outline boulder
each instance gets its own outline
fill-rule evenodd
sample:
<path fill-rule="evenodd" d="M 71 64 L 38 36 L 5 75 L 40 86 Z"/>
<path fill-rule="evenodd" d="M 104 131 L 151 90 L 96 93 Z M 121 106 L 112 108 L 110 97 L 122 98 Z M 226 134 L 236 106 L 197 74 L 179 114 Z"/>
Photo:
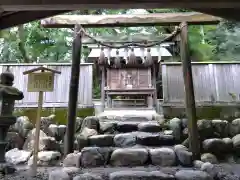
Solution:
<path fill-rule="evenodd" d="M 226 152 L 226 146 L 225 142 L 221 139 L 217 138 L 213 138 L 211 139 L 207 139 L 203 141 L 202 145 L 203 151 L 207 153 L 211 153 L 217 156 L 218 157 L 222 157 Z"/>
<path fill-rule="evenodd" d="M 117 131 L 120 132 L 124 133 L 137 131 L 138 129 L 138 123 L 132 122 L 118 122 L 116 128 Z"/>
<path fill-rule="evenodd" d="M 175 140 L 173 135 L 165 134 L 166 133 L 164 130 L 164 133 L 160 133 L 159 138 L 159 144 L 163 146 L 171 146 L 175 144 Z"/>
<path fill-rule="evenodd" d="M 71 180 L 71 179 L 67 172 L 66 172 L 62 170 L 55 170 L 49 173 L 49 177 L 48 180 Z"/>
<path fill-rule="evenodd" d="M 50 136 L 54 137 L 57 141 L 61 141 L 64 140 L 64 136 L 66 131 L 66 125 L 62 125 L 50 124 L 48 128 L 48 132 Z"/>
<path fill-rule="evenodd" d="M 101 131 L 100 130 L 100 125 L 98 117 L 94 116 L 89 116 L 87 117 L 83 120 L 80 132 L 82 132 L 84 128 L 93 129 L 97 132 Z"/>
<path fill-rule="evenodd" d="M 233 148 L 233 143 L 232 139 L 228 138 L 224 138 L 222 139 L 225 144 L 226 148 L 225 147 L 226 151 L 225 152 L 230 154 L 231 152 L 232 154 Z"/>
<path fill-rule="evenodd" d="M 51 124 L 54 124 L 55 115 L 53 113 L 52 115 L 45 117 L 41 117 L 40 124 L 40 129 L 45 133 L 50 136 L 51 134 L 52 133 L 48 131 L 50 130 L 48 129 Z"/>
<path fill-rule="evenodd" d="M 89 173 L 83 173 L 85 174 L 81 174 L 73 178 L 73 180 L 103 180 L 101 176 L 95 174 Z"/>
<path fill-rule="evenodd" d="M 115 134 L 117 125 L 117 123 L 111 122 L 101 122 L 100 125 L 100 133 L 103 134 Z"/>
<path fill-rule="evenodd" d="M 104 134 L 106 135 L 95 135 L 88 138 L 89 141 L 89 145 L 92 146 L 104 147 L 104 146 L 108 147 L 106 146 L 113 146 L 113 143 L 114 135 L 108 134 Z"/>
<path fill-rule="evenodd" d="M 160 171 L 154 171 L 150 172 L 142 171 L 134 171 L 130 170 L 128 171 L 119 171 L 111 173 L 110 172 L 109 179 L 110 180 L 143 180 L 175 180 L 174 176 L 173 175 L 169 175 L 164 173 Z"/>
<path fill-rule="evenodd" d="M 156 114 L 155 116 L 154 114 L 153 120 L 156 120 L 158 124 L 162 127 L 164 126 L 166 121 L 165 120 L 164 115 Z"/>
<path fill-rule="evenodd" d="M 156 133 L 149 133 L 143 132 L 139 132 L 136 137 L 136 143 L 141 145 L 150 146 L 157 146 L 161 145 L 160 136 L 160 134 Z"/>
<path fill-rule="evenodd" d="M 22 164 L 26 162 L 27 162 L 31 155 L 31 152 L 23 150 L 20 150 L 16 148 L 12 149 L 11 150 L 6 152 L 5 155 L 6 162 L 11 163 L 15 165 Z"/>
<path fill-rule="evenodd" d="M 80 132 L 83 120 L 82 118 L 78 117 L 76 118 L 75 127 L 75 133 L 76 133 Z"/>
<path fill-rule="evenodd" d="M 234 156 L 230 154 L 226 156 L 224 160 L 224 162 L 231 164 L 236 164 L 236 161 Z"/>
<path fill-rule="evenodd" d="M 209 162 L 213 164 L 217 164 L 218 162 L 217 157 L 214 155 L 210 153 L 205 153 L 201 155 L 201 161 L 204 162 Z"/>
<path fill-rule="evenodd" d="M 85 138 L 87 138 L 91 136 L 97 135 L 98 133 L 95 129 L 91 129 L 87 127 L 84 127 L 81 132 L 80 135 L 84 137 Z"/>
<path fill-rule="evenodd" d="M 211 120 L 199 120 L 197 121 L 197 125 L 199 133 L 199 134 L 202 140 L 203 140 L 215 137 L 213 129 L 212 122 Z"/>
<path fill-rule="evenodd" d="M 237 156 L 240 156 L 240 134 L 238 134 L 232 138 L 233 143 L 233 147 L 234 151 Z"/>
<path fill-rule="evenodd" d="M 74 179 L 72 178 L 79 174 L 81 173 L 81 169 L 77 167 L 63 167 L 61 170 L 65 172 L 69 175 L 71 180 Z"/>
<path fill-rule="evenodd" d="M 61 157 L 61 153 L 56 151 L 40 151 L 42 152 L 38 152 L 38 160 L 37 164 L 40 166 L 55 166 L 59 164 Z M 33 163 L 33 156 L 29 159 L 28 164 L 28 166 L 31 166 Z"/>
<path fill-rule="evenodd" d="M 173 135 L 173 131 L 171 130 L 164 130 L 163 133 L 163 135 Z"/>
<path fill-rule="evenodd" d="M 15 148 L 22 149 L 22 148 L 24 144 L 24 138 L 19 135 L 19 133 L 15 132 L 8 132 L 7 135 L 6 140 L 8 143 L 6 149 L 6 151 L 10 150 Z"/>
<path fill-rule="evenodd" d="M 118 147 L 128 147 L 136 145 L 136 133 L 121 133 L 123 134 L 119 134 L 115 135 L 114 140 L 114 145 Z"/>
<path fill-rule="evenodd" d="M 144 132 L 148 132 L 152 133 L 159 132 L 162 130 L 161 126 L 156 122 L 152 123 L 154 122 L 142 122 L 144 123 L 139 123 L 138 126 L 138 131 Z"/>
<path fill-rule="evenodd" d="M 219 134 L 221 138 L 223 138 L 228 137 L 229 131 L 229 123 L 225 120 L 212 120 L 212 126 L 215 133 Z"/>
<path fill-rule="evenodd" d="M 177 145 L 175 146 L 174 147 L 174 148 L 177 158 L 179 164 L 186 167 L 189 167 L 193 165 L 193 157 L 192 152 L 189 152 L 187 148 L 182 145 Z"/>
<path fill-rule="evenodd" d="M 28 133 L 27 137 L 23 146 L 23 150 L 32 152 L 34 150 L 35 138 L 35 133 L 36 129 L 35 128 L 33 129 Z M 42 143 L 44 142 L 40 140 L 43 138 L 49 137 L 41 130 L 40 129 L 39 142 L 39 149 L 40 151 L 44 150 L 45 146 L 46 145 Z"/>
<path fill-rule="evenodd" d="M 147 162 L 148 158 L 148 152 L 146 149 L 142 148 L 125 148 L 121 149 L 118 149 L 114 150 L 111 156 L 110 163 L 111 165 L 116 166 L 141 166 L 145 164 Z"/>
<path fill-rule="evenodd" d="M 88 138 L 80 134 L 78 136 L 77 134 L 76 140 L 77 144 L 77 148 L 80 152 L 85 146 L 86 148 L 89 144 Z"/>
<path fill-rule="evenodd" d="M 111 148 L 107 148 L 93 147 L 85 147 L 87 148 L 83 148 L 81 152 L 80 165 L 83 167 L 92 167 L 103 166 L 107 164 L 110 158 L 110 157 L 112 150 Z"/>
<path fill-rule="evenodd" d="M 60 139 L 58 140 L 64 140 L 64 137 L 66 132 L 67 126 L 65 125 L 59 125 L 58 128 L 58 135 Z"/>
<path fill-rule="evenodd" d="M 11 125 L 10 130 L 13 130 L 14 132 L 18 132 L 21 137 L 23 138 L 27 137 L 27 136 L 29 132 L 30 131 L 34 128 L 33 124 L 32 124 L 27 116 L 21 116 L 16 119 L 16 123 L 12 126 Z"/>
<path fill-rule="evenodd" d="M 177 172 L 176 172 L 175 176 L 176 180 L 213 180 L 213 179 L 210 175 L 203 171 L 197 170 L 181 170 Z"/>
<path fill-rule="evenodd" d="M 54 124 L 50 124 L 48 127 L 49 136 L 56 137 L 58 136 L 58 125 Z"/>
<path fill-rule="evenodd" d="M 67 155 L 63 161 L 63 166 L 66 167 L 74 167 L 79 166 L 80 159 L 81 155 L 81 152 L 77 152 L 75 153 L 71 153 Z"/>
<path fill-rule="evenodd" d="M 0 163 L 0 175 L 1 179 L 7 179 L 3 176 L 10 174 L 12 174 L 16 172 L 16 169 L 13 164 L 9 163 Z"/>
<path fill-rule="evenodd" d="M 56 141 L 54 137 L 42 137 L 40 140 L 42 145 L 43 145 L 45 146 L 41 149 L 44 151 L 61 151 L 60 144 Z"/>
<path fill-rule="evenodd" d="M 227 172 L 218 172 L 215 177 L 216 180 L 239 180 L 240 178 L 240 176 L 239 175 Z"/>
<path fill-rule="evenodd" d="M 238 119 L 233 120 L 229 126 L 229 133 L 231 136 L 232 137 L 238 134 L 240 134 L 240 118 L 236 118 Z"/>
<path fill-rule="evenodd" d="M 174 118 L 170 120 L 169 123 L 169 127 L 173 132 L 173 136 L 175 140 L 180 141 L 182 137 L 182 123 L 181 119 L 177 118 Z"/>
<path fill-rule="evenodd" d="M 165 166 L 172 166 L 176 165 L 176 157 L 175 153 L 172 149 L 168 148 L 158 148 L 154 149 L 150 149 L 149 152 L 152 164 L 154 165 Z"/>
<path fill-rule="evenodd" d="M 201 167 L 201 170 L 208 173 L 211 177 L 215 179 L 216 175 L 217 175 L 217 171 L 219 171 L 215 168 L 217 167 L 215 166 L 209 162 L 205 162 L 207 163 L 203 163 Z"/>
<path fill-rule="evenodd" d="M 174 146 L 174 149 L 177 150 L 183 150 L 188 151 L 188 148 L 185 146 L 181 144 L 178 144 Z"/>
<path fill-rule="evenodd" d="M 201 168 L 204 163 L 205 162 L 203 162 L 199 160 L 195 160 L 193 163 L 193 166 L 196 168 L 201 169 Z"/>
<path fill-rule="evenodd" d="M 201 169 L 203 171 L 205 171 L 209 173 L 211 171 L 214 169 L 214 165 L 213 164 L 209 162 L 206 162 L 202 164 Z M 210 171 L 209 171 L 209 170 L 210 170 Z"/>
<path fill-rule="evenodd" d="M 206 172 L 215 180 L 238 180 L 240 179 L 239 175 L 235 174 L 230 170 L 231 171 L 224 169 L 226 168 L 222 168 L 222 166 L 217 166 L 212 164 L 208 162 L 202 165 L 201 170 L 202 170 Z"/>

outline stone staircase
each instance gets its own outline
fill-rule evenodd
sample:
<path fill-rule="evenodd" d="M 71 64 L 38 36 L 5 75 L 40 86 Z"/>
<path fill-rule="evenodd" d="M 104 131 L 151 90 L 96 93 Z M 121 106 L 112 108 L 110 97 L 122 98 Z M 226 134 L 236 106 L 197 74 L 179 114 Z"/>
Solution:
<path fill-rule="evenodd" d="M 144 116 L 137 115 L 129 117 L 122 117 L 116 116 L 112 119 L 104 117 L 91 116 L 84 119 L 78 118 L 76 122 L 75 147 L 76 151 L 64 157 L 62 155 L 64 143 L 63 142 L 66 126 L 46 123 L 46 118 L 42 118 L 44 123 L 40 135 L 40 143 L 38 156 L 39 174 L 33 179 L 66 180 L 156 180 L 240 180 L 240 167 L 239 163 L 240 155 L 240 119 L 236 119 L 231 122 L 224 120 L 199 120 L 197 125 L 201 140 L 201 161 L 193 161 L 192 154 L 187 147 L 188 132 L 187 127 L 187 119 L 174 118 L 170 120 L 165 120 L 162 116 L 158 115 L 149 120 Z M 15 146 L 5 154 L 7 162 L 25 166 L 29 167 L 32 163 L 32 148 L 34 144 L 35 129 L 28 129 L 31 125 L 27 117 L 19 117 L 11 132 L 17 141 L 10 141 Z M 32 179 L 20 168 L 13 176 L 3 177 L 3 179 Z M 25 137 L 24 145 L 19 145 L 23 143 L 17 139 L 21 137 Z M 228 164 L 227 172 L 223 163 Z M 233 169 L 236 174 L 232 173 Z"/>
<path fill-rule="evenodd" d="M 112 180 L 153 180 L 213 180 L 213 176 L 205 171 L 214 167 L 211 163 L 204 163 L 200 161 L 193 161 L 192 154 L 188 149 L 188 148 L 178 143 L 180 142 L 174 127 L 172 128 L 167 127 L 163 123 L 155 121 L 143 121 L 143 118 L 138 119 L 136 117 L 134 121 L 126 121 L 104 119 L 100 119 L 96 117 L 87 117 L 84 121 L 82 125 L 81 133 L 76 136 L 76 142 L 78 151 L 68 155 L 63 161 L 63 168 L 61 172 L 59 171 L 50 173 L 49 179 L 53 179 L 61 173 L 63 173 L 71 167 L 76 167 L 77 172 L 81 167 L 81 173 L 74 174 L 74 180 L 86 179 L 101 180 L 107 179 Z"/>

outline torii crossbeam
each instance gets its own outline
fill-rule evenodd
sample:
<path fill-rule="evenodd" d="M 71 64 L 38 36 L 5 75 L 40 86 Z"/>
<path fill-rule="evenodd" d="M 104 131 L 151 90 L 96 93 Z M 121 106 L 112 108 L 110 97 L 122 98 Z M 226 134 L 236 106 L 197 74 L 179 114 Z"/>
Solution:
<path fill-rule="evenodd" d="M 55 16 L 45 19 L 41 20 L 41 26 L 49 28 L 73 28 L 77 24 L 81 24 L 84 28 L 99 27 L 119 27 L 123 26 L 126 27 L 141 26 L 174 25 L 178 25 L 182 22 L 186 22 L 190 25 L 197 24 L 203 25 L 204 24 L 218 24 L 221 18 L 214 16 L 209 15 L 195 12 L 189 12 L 187 13 L 157 13 L 132 15 L 128 14 L 128 15 L 124 14 L 118 15 L 63 15 Z"/>

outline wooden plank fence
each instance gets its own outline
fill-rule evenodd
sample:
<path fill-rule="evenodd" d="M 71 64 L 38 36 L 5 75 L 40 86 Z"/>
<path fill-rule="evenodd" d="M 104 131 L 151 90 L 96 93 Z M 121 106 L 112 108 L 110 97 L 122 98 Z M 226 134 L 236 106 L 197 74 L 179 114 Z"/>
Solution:
<path fill-rule="evenodd" d="M 47 66 L 47 67 L 61 71 L 60 75 L 55 76 L 54 92 L 46 92 L 44 95 L 44 100 L 43 107 L 67 107 L 68 103 L 69 89 L 70 78 L 71 68 L 71 63 L 55 64 L 51 63 L 51 64 L 43 64 Z M 0 64 L 0 73 L 5 71 L 8 65 L 10 67 L 10 71 L 14 74 L 15 78 L 14 82 L 14 86 L 23 91 L 24 95 L 24 99 L 16 102 L 16 107 L 37 107 L 37 93 L 33 92 L 27 92 L 27 87 L 28 77 L 23 75 L 22 73 L 27 70 L 37 67 L 42 64 Z M 89 107 L 93 106 L 92 97 L 92 63 L 84 63 L 80 65 L 79 95 L 78 93 L 78 107 Z"/>
<path fill-rule="evenodd" d="M 222 104 L 227 103 L 240 103 L 240 62 L 211 62 L 209 63 L 192 63 L 192 67 L 195 95 L 196 103 L 218 103 Z M 184 87 L 182 71 L 181 63 L 162 63 L 162 69 L 163 103 L 174 103 L 184 103 L 184 98 L 185 96 L 184 91 Z"/>

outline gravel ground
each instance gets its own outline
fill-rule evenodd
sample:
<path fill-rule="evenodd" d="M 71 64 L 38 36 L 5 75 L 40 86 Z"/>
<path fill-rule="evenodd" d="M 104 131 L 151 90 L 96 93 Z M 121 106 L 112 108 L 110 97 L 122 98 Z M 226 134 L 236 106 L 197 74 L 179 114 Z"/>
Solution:
<path fill-rule="evenodd" d="M 90 168 L 86 169 L 80 169 L 79 173 L 91 172 L 92 173 L 101 175 L 106 178 L 108 174 L 112 172 L 127 170 L 133 170 L 131 171 L 137 170 L 152 171 L 156 170 L 160 170 L 165 173 L 174 175 L 176 171 L 180 170 L 181 169 L 188 169 L 190 168 L 177 167 L 173 167 L 163 168 L 155 166 L 148 166 L 144 167 L 135 167 L 131 168 L 127 167 L 115 167 L 117 168 L 109 167 Z M 52 170 L 62 169 L 62 167 L 39 167 L 38 169 L 38 173 L 36 177 L 33 177 L 29 176 L 29 171 L 24 166 L 22 167 L 16 167 L 18 168 L 17 172 L 13 174 L 0 177 L 0 180 L 48 180 L 48 176 L 49 172 L 54 171 Z M 240 164 L 219 164 L 218 167 L 224 171 L 231 172 L 232 172 L 240 176 Z"/>

